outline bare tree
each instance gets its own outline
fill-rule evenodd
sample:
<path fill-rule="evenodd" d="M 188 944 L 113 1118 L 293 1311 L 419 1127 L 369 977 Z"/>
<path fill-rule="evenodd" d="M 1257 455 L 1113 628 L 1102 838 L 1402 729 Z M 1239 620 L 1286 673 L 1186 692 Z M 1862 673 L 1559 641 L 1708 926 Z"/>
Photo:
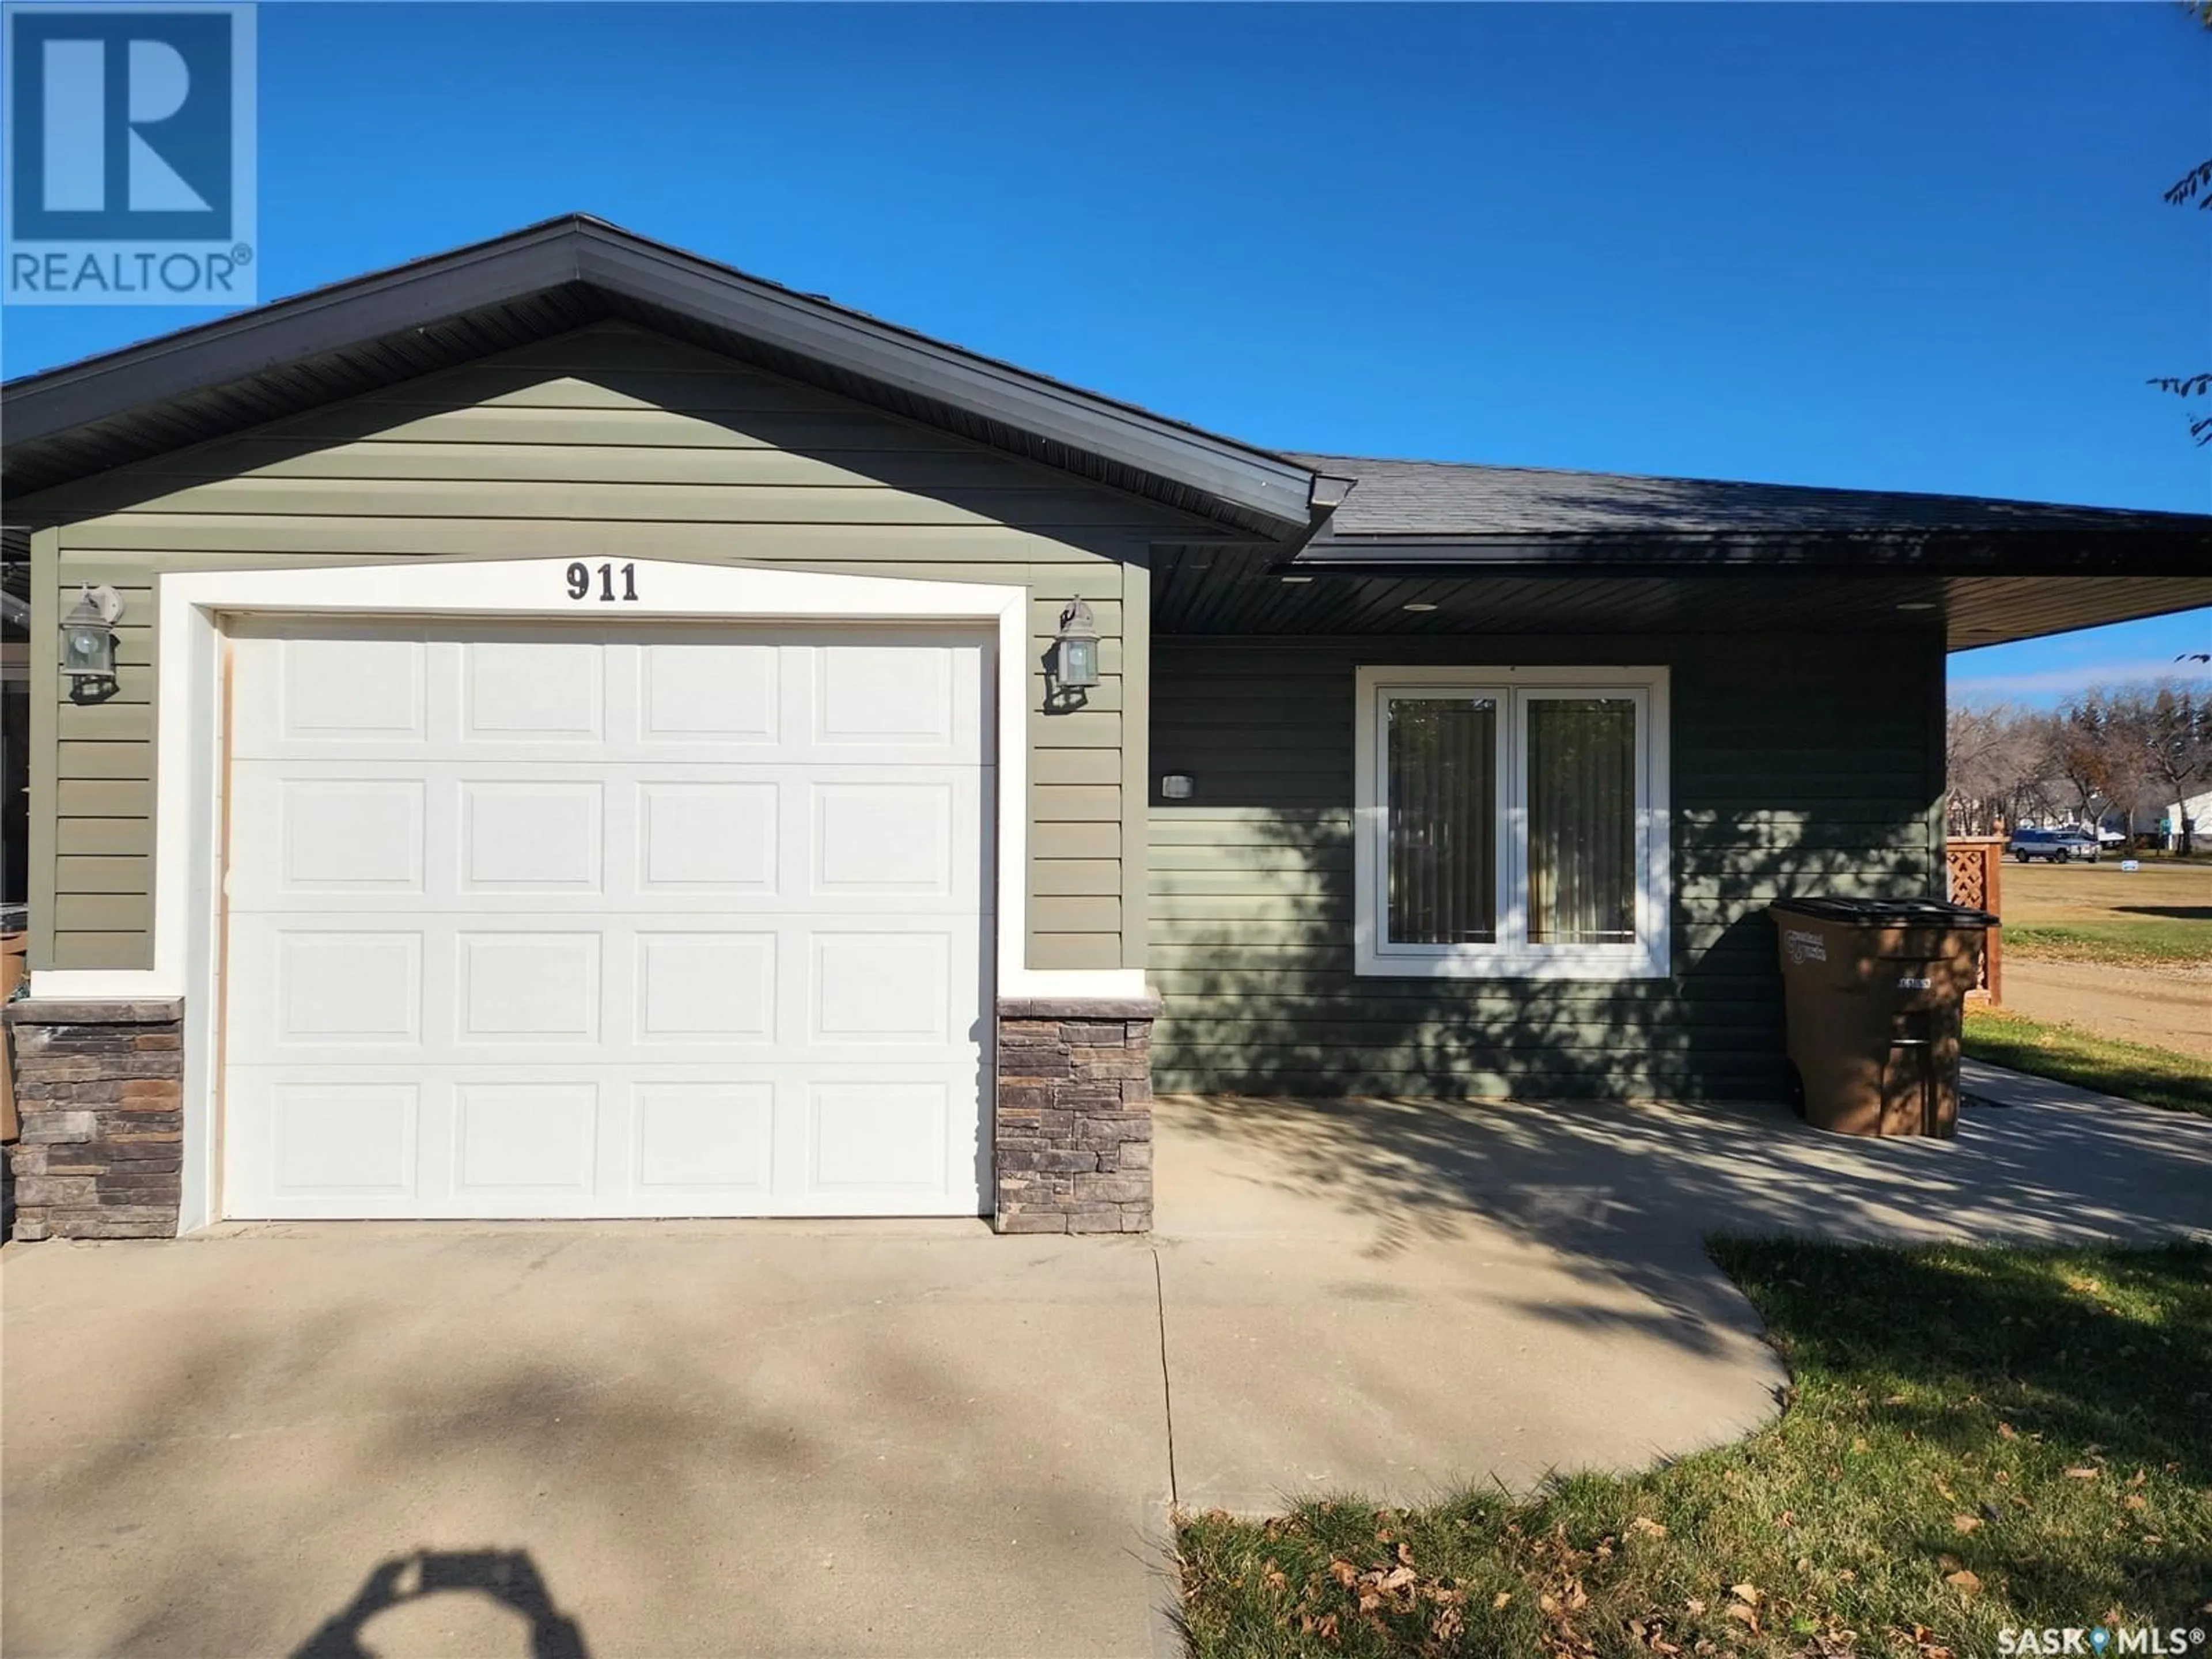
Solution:
<path fill-rule="evenodd" d="M 2128 742 L 2148 780 L 2160 789 L 2161 805 L 2171 805 L 2179 815 L 2196 787 L 2212 777 L 2212 690 L 2174 678 L 2114 693 L 2112 702 L 2113 720 Z M 2184 815 L 2175 824 L 2176 850 L 2185 855 L 2192 850 L 2195 822 Z"/>
<path fill-rule="evenodd" d="M 1947 717 L 1947 819 L 1954 834 L 1995 834 L 2051 809 L 2054 794 L 2046 784 L 2043 737 L 2035 717 L 2009 704 L 1954 708 Z"/>
<path fill-rule="evenodd" d="M 2096 824 L 2114 798 L 2112 786 L 2115 757 L 2105 714 L 2103 694 L 2094 690 L 2078 703 L 2038 719 L 2044 769 L 2053 781 L 2063 784 L 2071 792 L 2075 816 L 2085 823 Z"/>

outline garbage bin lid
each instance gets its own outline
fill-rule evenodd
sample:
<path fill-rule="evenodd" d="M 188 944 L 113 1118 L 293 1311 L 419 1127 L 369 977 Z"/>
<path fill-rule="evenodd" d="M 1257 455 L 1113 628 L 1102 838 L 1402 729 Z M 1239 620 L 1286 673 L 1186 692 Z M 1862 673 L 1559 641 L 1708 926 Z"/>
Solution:
<path fill-rule="evenodd" d="M 1993 927 L 2000 924 L 1997 915 L 1972 907 L 1926 899 L 1867 899 L 1814 896 L 1795 896 L 1774 902 L 1770 908 L 1844 924 L 1869 927 Z"/>

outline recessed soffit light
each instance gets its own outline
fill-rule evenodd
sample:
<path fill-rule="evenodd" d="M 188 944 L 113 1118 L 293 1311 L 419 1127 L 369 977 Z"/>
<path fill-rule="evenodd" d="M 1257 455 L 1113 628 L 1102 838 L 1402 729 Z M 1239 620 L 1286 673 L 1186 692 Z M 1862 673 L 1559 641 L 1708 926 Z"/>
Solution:
<path fill-rule="evenodd" d="M 1429 602 L 1410 602 L 1403 605 L 1402 609 L 1408 612 L 1425 613 L 1436 611 L 1439 607 L 1437 604 Z"/>

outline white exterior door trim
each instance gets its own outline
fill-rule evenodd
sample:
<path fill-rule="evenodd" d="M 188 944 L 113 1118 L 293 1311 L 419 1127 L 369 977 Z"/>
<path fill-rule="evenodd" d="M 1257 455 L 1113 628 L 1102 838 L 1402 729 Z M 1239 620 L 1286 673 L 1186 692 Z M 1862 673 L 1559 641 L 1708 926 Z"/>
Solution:
<path fill-rule="evenodd" d="M 602 600 L 596 573 L 584 599 L 570 598 L 566 557 L 512 561 L 413 562 L 286 570 L 166 573 L 158 577 L 154 968 L 142 970 L 40 970 L 31 976 L 36 999 L 185 999 L 185 1145 L 179 1232 L 207 1224 L 219 1213 L 215 1177 L 221 1160 L 214 1109 L 221 988 L 215 981 L 222 780 L 217 730 L 222 693 L 222 619 L 229 613 L 350 616 L 387 620 L 443 617 L 609 622 L 981 622 L 997 628 L 996 989 L 1000 997 L 1132 998 L 1145 994 L 1142 969 L 1034 970 L 1026 963 L 1029 593 L 1025 586 L 951 583 L 647 560 L 615 562 L 635 566 L 635 599 Z"/>

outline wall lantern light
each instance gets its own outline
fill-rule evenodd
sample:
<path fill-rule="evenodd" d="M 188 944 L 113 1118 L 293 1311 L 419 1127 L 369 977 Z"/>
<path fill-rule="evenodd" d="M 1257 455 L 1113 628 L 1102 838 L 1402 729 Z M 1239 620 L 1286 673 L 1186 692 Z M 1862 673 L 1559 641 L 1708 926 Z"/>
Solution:
<path fill-rule="evenodd" d="M 124 611 L 123 603 L 112 588 L 85 586 L 78 601 L 62 621 L 62 669 L 74 690 L 112 687 L 116 682 L 117 632 L 114 625 Z"/>
<path fill-rule="evenodd" d="M 1082 599 L 1075 598 L 1061 611 L 1055 643 L 1054 678 L 1061 690 L 1084 690 L 1099 684 L 1098 661 L 1099 638 L 1091 609 Z"/>

